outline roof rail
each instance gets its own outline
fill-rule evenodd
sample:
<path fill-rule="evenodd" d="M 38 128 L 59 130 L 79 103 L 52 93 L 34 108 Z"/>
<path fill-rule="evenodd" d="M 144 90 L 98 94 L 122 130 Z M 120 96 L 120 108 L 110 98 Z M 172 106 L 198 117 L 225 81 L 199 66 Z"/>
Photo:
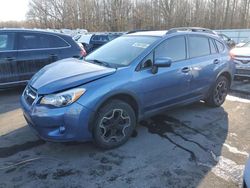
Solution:
<path fill-rule="evenodd" d="M 137 30 L 132 30 L 127 32 L 126 34 L 130 34 L 138 32 L 148 31 L 152 31 L 153 30 L 145 29 L 135 29 Z"/>
<path fill-rule="evenodd" d="M 198 32 L 202 32 L 211 34 L 216 35 L 217 35 L 217 33 L 210 29 L 198 27 L 181 27 L 177 28 L 173 28 L 169 30 L 168 31 L 166 34 L 171 34 L 179 31 L 183 31 Z"/>

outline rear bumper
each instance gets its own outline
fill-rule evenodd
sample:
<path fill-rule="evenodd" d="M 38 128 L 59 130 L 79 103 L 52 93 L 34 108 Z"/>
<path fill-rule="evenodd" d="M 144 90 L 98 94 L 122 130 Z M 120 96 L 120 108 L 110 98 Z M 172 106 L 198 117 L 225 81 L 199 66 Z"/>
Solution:
<path fill-rule="evenodd" d="M 44 106 L 36 105 L 29 105 L 25 100 L 23 96 L 21 98 L 21 104 L 24 116 L 30 128 L 41 138 L 48 141 L 62 142 L 73 141 L 87 141 L 92 139 L 92 135 L 88 129 L 89 119 L 93 112 L 85 107 L 84 107 L 76 102 L 66 107 L 60 108 L 52 108 Z"/>

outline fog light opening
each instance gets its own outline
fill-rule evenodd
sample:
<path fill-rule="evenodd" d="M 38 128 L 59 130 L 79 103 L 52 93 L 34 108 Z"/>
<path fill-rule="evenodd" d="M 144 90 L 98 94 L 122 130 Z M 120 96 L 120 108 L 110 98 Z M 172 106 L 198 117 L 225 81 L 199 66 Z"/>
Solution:
<path fill-rule="evenodd" d="M 60 134 L 64 134 L 66 129 L 65 128 L 64 126 L 60 126 L 59 128 L 59 132 Z"/>

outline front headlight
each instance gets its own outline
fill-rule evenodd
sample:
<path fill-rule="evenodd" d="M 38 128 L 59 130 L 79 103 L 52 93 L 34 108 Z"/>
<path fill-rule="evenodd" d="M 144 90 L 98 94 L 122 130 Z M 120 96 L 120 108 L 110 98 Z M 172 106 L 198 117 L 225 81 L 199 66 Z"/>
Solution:
<path fill-rule="evenodd" d="M 73 89 L 59 93 L 55 94 L 48 95 L 43 97 L 40 102 L 40 104 L 47 105 L 51 105 L 57 107 L 61 107 L 66 106 L 71 104 L 80 98 L 86 91 L 86 89 L 82 88 L 75 88 L 77 89 Z"/>

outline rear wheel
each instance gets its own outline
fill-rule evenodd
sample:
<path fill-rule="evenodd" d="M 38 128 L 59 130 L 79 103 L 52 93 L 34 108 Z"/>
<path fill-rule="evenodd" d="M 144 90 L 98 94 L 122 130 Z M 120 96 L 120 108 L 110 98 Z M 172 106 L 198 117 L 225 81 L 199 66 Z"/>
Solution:
<path fill-rule="evenodd" d="M 136 118 L 135 113 L 131 106 L 128 104 L 120 100 L 111 100 L 108 104 L 104 105 L 98 112 L 95 119 L 93 133 L 94 140 L 97 146 L 105 149 L 109 149 L 117 147 L 125 143 L 129 138 L 132 134 L 135 128 L 136 124 Z"/>
<path fill-rule="evenodd" d="M 230 86 L 229 80 L 224 76 L 220 76 L 217 80 L 210 93 L 208 97 L 205 101 L 208 105 L 215 107 L 217 107 L 221 106 L 224 102 L 228 93 L 229 89 L 229 84 Z"/>

